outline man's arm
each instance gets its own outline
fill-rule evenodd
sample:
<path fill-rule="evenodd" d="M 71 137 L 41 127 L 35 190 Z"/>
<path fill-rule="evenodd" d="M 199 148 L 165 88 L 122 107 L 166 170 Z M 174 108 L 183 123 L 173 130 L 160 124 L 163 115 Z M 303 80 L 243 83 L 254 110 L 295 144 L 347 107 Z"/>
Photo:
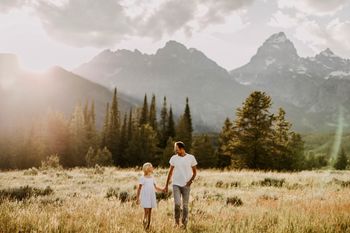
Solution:
<path fill-rule="evenodd" d="M 173 173 L 174 166 L 171 165 L 168 173 L 166 184 L 164 190 L 166 192 L 168 192 L 168 186 Z"/>
<path fill-rule="evenodd" d="M 193 166 L 192 169 L 192 174 L 193 172 L 191 179 L 187 182 L 186 186 L 190 186 L 195 178 L 197 173 L 197 171 L 196 166 Z"/>

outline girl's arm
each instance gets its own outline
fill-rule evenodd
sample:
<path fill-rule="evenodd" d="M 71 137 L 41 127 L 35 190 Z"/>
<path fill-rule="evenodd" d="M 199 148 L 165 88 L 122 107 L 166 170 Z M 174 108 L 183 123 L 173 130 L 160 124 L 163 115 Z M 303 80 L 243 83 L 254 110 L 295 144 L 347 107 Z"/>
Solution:
<path fill-rule="evenodd" d="M 154 183 L 154 188 L 155 186 L 156 191 L 161 192 L 163 192 L 165 190 L 159 187 L 155 184 Z"/>
<path fill-rule="evenodd" d="M 139 203 L 140 192 L 142 187 L 142 184 L 139 184 L 137 191 L 136 202 Z"/>

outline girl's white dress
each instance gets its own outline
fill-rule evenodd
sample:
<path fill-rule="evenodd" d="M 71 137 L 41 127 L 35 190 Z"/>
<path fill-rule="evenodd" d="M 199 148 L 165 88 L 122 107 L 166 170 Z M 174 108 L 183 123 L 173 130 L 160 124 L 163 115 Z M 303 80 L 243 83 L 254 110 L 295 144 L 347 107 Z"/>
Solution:
<path fill-rule="evenodd" d="M 144 208 L 155 208 L 157 204 L 156 202 L 155 183 L 156 185 L 154 178 L 152 177 L 144 177 L 143 175 L 140 179 L 139 183 L 142 184 L 140 197 L 141 201 L 141 206 Z"/>

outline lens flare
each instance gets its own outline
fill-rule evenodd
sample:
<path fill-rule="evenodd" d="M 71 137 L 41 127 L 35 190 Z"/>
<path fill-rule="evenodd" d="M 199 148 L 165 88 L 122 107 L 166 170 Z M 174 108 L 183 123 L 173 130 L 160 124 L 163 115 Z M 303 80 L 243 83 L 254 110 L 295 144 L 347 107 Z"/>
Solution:
<path fill-rule="evenodd" d="M 330 159 L 334 162 L 339 152 L 341 145 L 342 138 L 344 126 L 344 110 L 342 106 L 340 106 L 339 109 L 338 120 L 337 124 L 337 128 L 335 136 L 334 141 L 331 152 L 331 156 Z"/>

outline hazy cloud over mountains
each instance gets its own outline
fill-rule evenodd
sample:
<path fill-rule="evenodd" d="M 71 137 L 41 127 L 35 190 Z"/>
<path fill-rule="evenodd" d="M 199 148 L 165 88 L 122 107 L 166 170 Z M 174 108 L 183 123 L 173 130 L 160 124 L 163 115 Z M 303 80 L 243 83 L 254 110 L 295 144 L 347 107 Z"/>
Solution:
<path fill-rule="evenodd" d="M 199 48 L 215 59 L 222 66 L 231 69 L 248 62 L 254 51 L 264 38 L 273 33 L 284 30 L 288 36 L 296 40 L 295 45 L 302 56 L 311 56 L 329 47 L 341 56 L 350 58 L 350 43 L 348 39 L 350 34 L 350 0 L 296 0 L 292 1 L 288 0 L 105 0 L 101 1 L 95 0 L 0 0 L 0 30 L 8 30 L 6 34 L 0 40 L 0 50 L 19 54 L 23 57 L 28 51 L 35 51 L 45 45 L 41 57 L 52 54 L 51 63 L 56 63 L 73 67 L 82 60 L 75 55 L 78 48 L 80 53 L 92 54 L 91 50 L 124 48 L 129 49 L 139 48 L 143 52 L 152 52 L 168 40 L 176 40 Z M 68 64 L 61 51 L 67 51 L 73 59 L 75 64 Z M 26 37 L 27 41 L 19 40 L 18 37 Z M 26 49 L 17 49 L 22 47 Z"/>
<path fill-rule="evenodd" d="M 131 36 L 148 37 L 156 39 L 160 39 L 164 35 L 171 35 L 180 30 L 182 30 L 186 35 L 190 36 L 193 30 L 202 30 L 212 24 L 219 24 L 225 22 L 226 17 L 233 12 L 243 9 L 251 4 L 255 0 L 238 0 L 234 1 L 230 0 L 178 0 L 148 1 L 152 4 L 144 4 L 143 9 L 139 7 L 139 1 L 113 0 L 95 1 L 97 0 L 68 0 L 62 1 L 26 0 L 25 2 L 28 6 L 32 6 L 39 17 L 47 33 L 52 37 L 67 44 L 75 46 L 87 46 L 102 47 L 111 46 L 116 43 Z M 23 1 L 13 0 L 5 0 L 0 2 L 0 9 L 7 10 L 23 6 Z"/>

